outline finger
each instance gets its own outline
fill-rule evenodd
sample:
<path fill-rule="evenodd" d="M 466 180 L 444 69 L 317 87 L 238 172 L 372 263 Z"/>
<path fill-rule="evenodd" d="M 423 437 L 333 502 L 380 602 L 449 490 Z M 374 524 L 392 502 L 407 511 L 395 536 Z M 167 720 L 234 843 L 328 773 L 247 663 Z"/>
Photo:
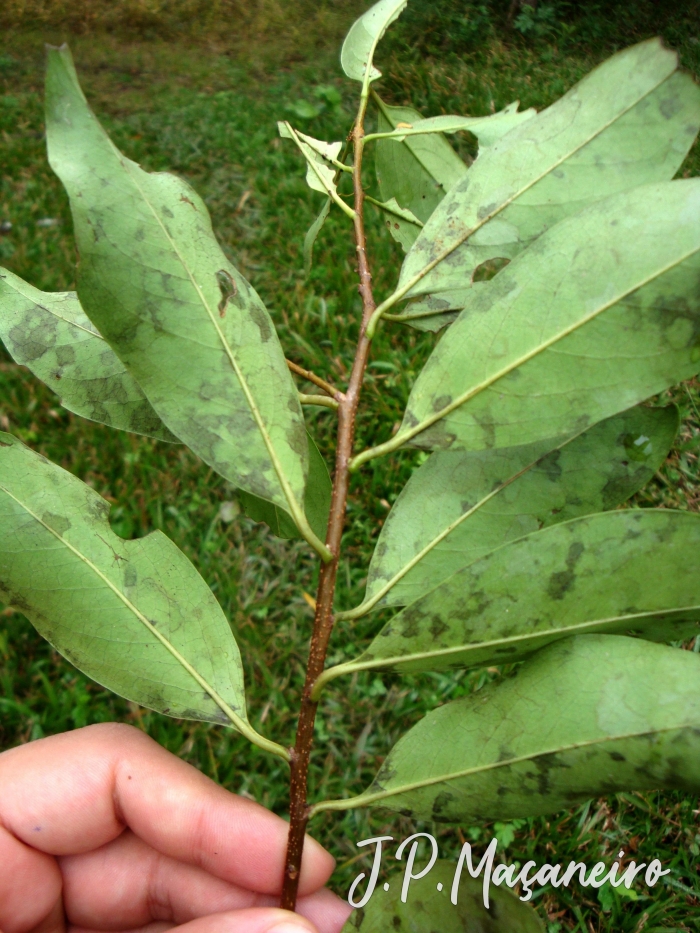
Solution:
<path fill-rule="evenodd" d="M 58 866 L 52 857 L 36 851 L 18 840 L 0 826 L 0 864 L 4 870 L 0 871 L 0 928 L 7 933 L 22 933 L 33 930 L 61 904 L 62 879 Z M 27 890 L 34 890 L 31 898 L 26 897 Z"/>
<path fill-rule="evenodd" d="M 62 857 L 59 861 L 64 880 L 64 900 L 66 912 L 71 923 L 88 928 L 138 928 L 156 920 L 182 923 L 211 914 L 257 906 L 276 906 L 277 899 L 270 895 L 260 894 L 214 877 L 202 869 L 159 854 L 128 830 L 115 840 L 95 851 L 83 855 Z M 300 913 L 309 917 L 320 927 L 330 930 L 340 929 L 348 913 L 347 905 L 330 892 L 321 891 L 300 900 Z"/>
<path fill-rule="evenodd" d="M 113 933 L 159 933 L 172 929 L 174 933 L 319 933 L 315 927 L 299 915 L 276 909 L 251 909 L 210 915 L 176 927 L 171 927 L 165 924 L 150 924 L 139 929 L 118 930 L 111 928 Z M 102 933 L 102 931 L 88 928 L 71 926 L 67 933 Z M 320 933 L 329 933 L 322 929 Z"/>
<path fill-rule="evenodd" d="M 288 826 L 283 820 L 253 802 L 229 793 L 188 765 L 171 755 L 138 730 L 120 724 L 102 724 L 36 741 L 0 754 L 0 782 L 4 788 L 0 804 L 0 823 L 26 844 L 52 855 L 67 855 L 90 851 L 115 839 L 126 826 L 160 853 L 197 866 L 222 879 L 264 894 L 280 893 Z M 300 894 L 310 893 L 326 883 L 335 861 L 319 844 L 307 837 L 300 881 Z"/>
<path fill-rule="evenodd" d="M 347 901 L 343 900 L 328 889 L 322 889 L 309 896 L 300 898 L 297 904 L 297 911 L 312 922 L 317 928 L 325 933 L 339 933 L 353 911 Z"/>

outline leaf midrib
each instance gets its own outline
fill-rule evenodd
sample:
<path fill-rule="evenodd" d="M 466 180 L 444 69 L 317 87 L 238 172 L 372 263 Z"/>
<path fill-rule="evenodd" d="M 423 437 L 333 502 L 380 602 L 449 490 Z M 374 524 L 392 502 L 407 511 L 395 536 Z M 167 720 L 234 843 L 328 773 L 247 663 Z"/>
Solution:
<path fill-rule="evenodd" d="M 134 165 L 137 170 L 144 171 L 124 157 L 106 133 L 101 131 L 118 162 L 141 196 L 174 253 L 208 315 L 244 393 L 246 399 L 271 460 L 286 499 L 296 520 L 302 513 L 284 472 L 271 439 L 267 431 L 253 396 L 240 368 L 234 354 L 205 298 L 201 289 L 174 240 L 129 166 Z"/>
<path fill-rule="evenodd" d="M 496 769 L 535 760 L 540 758 L 594 746 L 649 736 L 656 736 L 692 727 L 696 724 L 693 720 L 658 729 L 650 729 L 601 737 L 560 746 L 549 749 L 475 767 L 445 774 L 404 785 L 397 789 L 381 791 L 358 796 L 350 799 L 355 807 L 366 806 L 376 801 L 433 785 L 446 782 Z"/>
<path fill-rule="evenodd" d="M 114 594 L 124 605 L 166 649 L 174 658 L 211 698 L 236 727 L 245 734 L 247 730 L 247 722 L 232 709 L 217 692 L 196 670 L 172 644 L 122 592 L 109 579 L 90 559 L 46 523 L 25 503 L 11 492 L 5 485 L 0 483 L 0 489 L 36 522 L 52 535 L 90 569 Z"/>
<path fill-rule="evenodd" d="M 592 321 L 597 317 L 635 292 L 645 287 L 700 252 L 700 245 L 673 260 L 624 291 L 589 314 L 584 316 L 512 362 L 494 374 L 456 398 L 452 403 L 405 432 L 398 432 L 392 443 L 397 447 L 411 439 L 493 385 L 498 381 Z"/>
<path fill-rule="evenodd" d="M 454 243 L 447 247 L 433 260 L 417 273 L 403 286 L 396 291 L 397 300 L 404 296 L 431 271 L 474 234 L 534 186 L 582 149 L 589 145 L 603 133 L 652 94 L 672 76 L 677 69 L 671 72 L 648 91 L 602 126 L 592 135 L 561 158 L 503 202 L 474 226 L 465 231 Z"/>
<path fill-rule="evenodd" d="M 650 619 L 661 616 L 668 617 L 680 614 L 700 611 L 700 603 L 689 606 L 670 608 L 662 608 L 645 612 L 625 614 L 601 619 L 590 620 L 572 625 L 525 633 L 504 638 L 464 644 L 444 649 L 370 660 L 362 663 L 361 656 L 357 662 L 347 662 L 342 666 L 345 672 L 368 669 L 374 669 L 442 657 L 505 645 L 510 645 L 532 639 L 546 638 L 552 636 L 560 638 L 568 637 L 573 633 L 604 626 L 609 624 L 633 622 L 637 620 Z"/>
<path fill-rule="evenodd" d="M 436 536 L 419 552 L 398 571 L 387 582 L 375 595 L 351 612 L 363 610 L 362 615 L 369 611 L 436 547 L 465 521 L 478 511 L 511 484 L 534 468 L 543 458 L 554 451 L 562 449 L 588 430 L 584 429 L 536 458 L 495 488 L 472 507 L 452 522 Z M 459 572 L 470 565 L 466 564 L 455 572 Z M 506 543 L 514 543 L 515 538 Z"/>

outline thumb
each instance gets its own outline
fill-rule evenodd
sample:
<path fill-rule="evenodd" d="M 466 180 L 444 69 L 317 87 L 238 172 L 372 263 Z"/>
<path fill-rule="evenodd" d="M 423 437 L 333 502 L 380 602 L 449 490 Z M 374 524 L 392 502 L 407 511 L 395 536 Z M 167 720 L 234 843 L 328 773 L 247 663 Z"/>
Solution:
<path fill-rule="evenodd" d="M 172 929 L 172 933 L 318 933 L 317 928 L 309 921 L 298 914 L 275 908 L 250 908 L 203 917 Z"/>

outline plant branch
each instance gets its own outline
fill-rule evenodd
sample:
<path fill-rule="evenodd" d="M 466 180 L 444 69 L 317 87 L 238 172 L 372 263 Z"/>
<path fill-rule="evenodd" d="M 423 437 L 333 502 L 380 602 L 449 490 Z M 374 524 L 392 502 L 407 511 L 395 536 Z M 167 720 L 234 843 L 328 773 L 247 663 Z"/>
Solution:
<path fill-rule="evenodd" d="M 352 135 L 354 147 L 354 232 L 358 260 L 359 288 L 363 307 L 360 334 L 347 390 L 344 394 L 338 393 L 338 427 L 334 481 L 326 543 L 333 555 L 332 561 L 321 565 L 316 600 L 316 609 L 295 745 L 291 752 L 290 801 L 290 823 L 281 906 L 289 910 L 295 910 L 306 827 L 310 813 L 307 801 L 308 768 L 313 741 L 314 724 L 318 703 L 311 697 L 314 684 L 323 671 L 334 620 L 333 601 L 342 534 L 344 526 L 349 480 L 349 464 L 352 457 L 356 415 L 370 348 L 367 327 L 375 309 L 369 266 L 366 254 L 366 239 L 364 225 L 364 193 L 361 180 L 365 117 L 368 95 L 364 86 L 359 109 Z"/>
<path fill-rule="evenodd" d="M 339 400 L 342 394 L 338 389 L 314 373 L 287 359 L 286 362 L 290 371 L 302 377 L 313 384 L 327 392 L 334 400 Z"/>

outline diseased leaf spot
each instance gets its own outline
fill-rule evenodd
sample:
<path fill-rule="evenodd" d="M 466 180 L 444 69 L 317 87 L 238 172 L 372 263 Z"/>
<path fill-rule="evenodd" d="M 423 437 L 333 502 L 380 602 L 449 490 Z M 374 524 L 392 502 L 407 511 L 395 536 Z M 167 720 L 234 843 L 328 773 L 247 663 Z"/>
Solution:
<path fill-rule="evenodd" d="M 222 297 L 218 304 L 218 311 L 221 318 L 225 317 L 227 307 L 229 300 L 237 295 L 237 287 L 235 281 L 228 271 L 222 269 L 216 272 L 216 278 Z"/>
<path fill-rule="evenodd" d="M 59 535 L 63 536 L 67 530 L 71 528 L 71 523 L 69 519 L 63 516 L 46 511 L 41 517 L 41 521 Z"/>
<path fill-rule="evenodd" d="M 443 394 L 434 399 L 432 406 L 435 413 L 441 411 L 451 404 L 452 400 L 452 396 L 448 394 Z"/>
<path fill-rule="evenodd" d="M 272 337 L 272 328 L 264 309 L 253 303 L 249 310 L 250 317 L 259 329 L 262 342 L 265 343 Z"/>
<path fill-rule="evenodd" d="M 429 630 L 434 639 L 438 639 L 440 635 L 449 630 L 449 625 L 442 620 L 439 615 L 433 616 Z"/>
<path fill-rule="evenodd" d="M 75 350 L 73 346 L 69 345 L 61 346 L 56 348 L 56 356 L 59 366 L 65 366 L 73 364 L 75 361 Z"/>

